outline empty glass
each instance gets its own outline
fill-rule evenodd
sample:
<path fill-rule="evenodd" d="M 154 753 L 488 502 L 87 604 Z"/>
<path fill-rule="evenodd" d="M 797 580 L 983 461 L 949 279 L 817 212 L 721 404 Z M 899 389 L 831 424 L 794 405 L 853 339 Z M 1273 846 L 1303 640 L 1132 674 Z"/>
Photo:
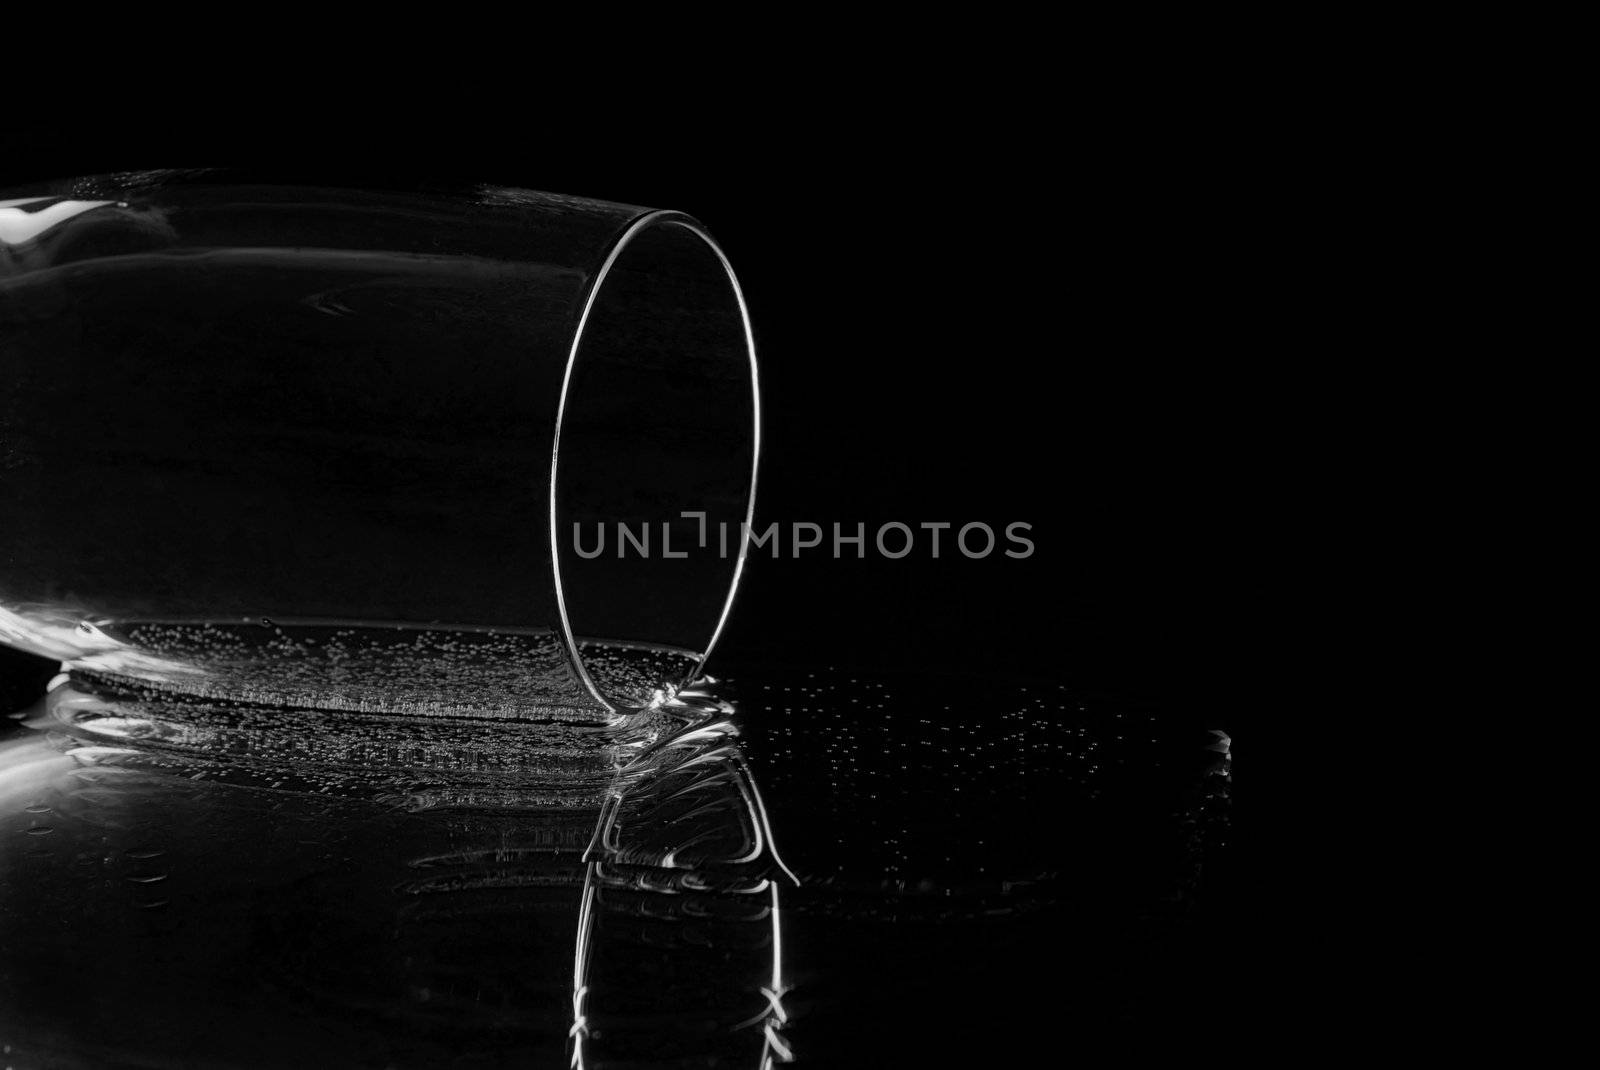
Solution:
<path fill-rule="evenodd" d="M 306 707 L 526 717 L 589 716 L 646 704 L 694 676 L 715 642 L 735 595 L 753 501 L 759 437 L 755 359 L 743 301 L 728 261 L 700 223 L 682 214 L 520 190 L 402 193 L 222 184 L 203 176 L 161 172 L 82 179 L 0 197 L 0 641 L 97 672 L 193 694 Z"/>

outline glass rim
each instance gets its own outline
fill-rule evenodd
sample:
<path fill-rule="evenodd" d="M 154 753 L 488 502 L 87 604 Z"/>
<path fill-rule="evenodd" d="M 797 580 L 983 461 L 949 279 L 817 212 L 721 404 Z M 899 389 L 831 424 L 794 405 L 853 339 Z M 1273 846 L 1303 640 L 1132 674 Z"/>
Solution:
<path fill-rule="evenodd" d="M 750 384 L 750 416 L 751 440 L 749 472 L 744 513 L 739 529 L 737 555 L 717 619 L 701 651 L 690 651 L 696 659 L 675 686 L 682 688 L 699 675 L 726 626 L 746 563 L 754 516 L 762 438 L 759 371 L 748 303 L 727 255 L 700 222 L 682 212 L 655 209 L 633 220 L 614 242 L 588 283 L 565 362 L 555 420 L 548 490 L 549 536 L 553 584 L 562 640 L 571 665 L 588 693 L 613 714 L 619 712 L 617 705 L 596 684 L 585 663 L 577 635 L 572 624 L 563 583 L 557 515 L 562 435 L 572 380 L 590 316 L 613 267 L 635 238 L 655 226 L 677 226 L 697 237 L 714 254 L 738 308 Z"/>

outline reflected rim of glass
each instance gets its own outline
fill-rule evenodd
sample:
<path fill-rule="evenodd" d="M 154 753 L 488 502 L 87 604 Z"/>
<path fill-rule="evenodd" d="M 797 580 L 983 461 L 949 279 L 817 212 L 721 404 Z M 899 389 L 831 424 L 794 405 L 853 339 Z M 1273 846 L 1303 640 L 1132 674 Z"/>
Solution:
<path fill-rule="evenodd" d="M 682 227 L 702 241 L 717 258 L 738 308 L 750 380 L 751 432 L 750 470 L 745 511 L 738 538 L 738 552 L 718 618 L 698 658 L 677 685 L 681 687 L 697 676 L 713 650 L 728 620 L 746 562 L 749 538 L 754 515 L 761 444 L 761 424 L 759 371 L 747 302 L 728 257 L 701 224 L 680 212 L 658 209 L 634 220 L 613 245 L 589 282 L 564 369 L 553 438 L 548 492 L 552 572 L 562 637 L 569 660 L 587 691 L 611 713 L 617 713 L 617 706 L 596 685 L 583 660 L 571 622 L 563 585 L 557 519 L 558 483 L 562 434 L 572 377 L 591 312 L 614 264 L 634 239 L 649 228 L 662 225 Z"/>

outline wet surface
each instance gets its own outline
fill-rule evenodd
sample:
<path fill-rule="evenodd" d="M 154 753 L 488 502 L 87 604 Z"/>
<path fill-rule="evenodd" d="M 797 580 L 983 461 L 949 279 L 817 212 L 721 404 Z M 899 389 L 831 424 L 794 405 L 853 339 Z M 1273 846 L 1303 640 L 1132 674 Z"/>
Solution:
<path fill-rule="evenodd" d="M 13 1067 L 209 1066 L 272 1067 L 752 1066 L 1028 1065 L 1043 1052 L 1194 1044 L 1214 966 L 1228 957 L 1208 876 L 1227 852 L 1228 737 L 1178 717 L 1084 703 L 1056 684 L 879 676 L 822 668 L 739 672 L 602 724 L 534 723 L 282 708 L 137 687 L 93 672 L 61 676 L 0 741 L 0 1037 Z"/>

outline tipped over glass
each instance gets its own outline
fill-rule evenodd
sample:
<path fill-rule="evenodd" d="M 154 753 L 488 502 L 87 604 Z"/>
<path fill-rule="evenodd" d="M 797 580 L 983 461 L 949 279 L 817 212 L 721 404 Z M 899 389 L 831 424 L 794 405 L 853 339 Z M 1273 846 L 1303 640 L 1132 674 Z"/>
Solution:
<path fill-rule="evenodd" d="M 759 447 L 757 371 L 744 301 L 727 259 L 702 225 L 684 214 L 520 190 L 484 189 L 401 193 L 226 183 L 211 176 L 162 172 L 93 177 L 0 195 L 0 643 L 60 660 L 70 669 L 185 694 L 291 707 L 556 720 L 600 717 L 668 696 L 699 672 L 728 616 L 744 559 Z"/>

